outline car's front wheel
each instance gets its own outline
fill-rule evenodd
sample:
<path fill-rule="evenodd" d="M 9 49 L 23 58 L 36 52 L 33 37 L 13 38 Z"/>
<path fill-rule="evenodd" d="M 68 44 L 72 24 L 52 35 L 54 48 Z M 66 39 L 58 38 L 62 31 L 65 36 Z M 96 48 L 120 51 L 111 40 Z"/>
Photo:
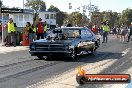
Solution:
<path fill-rule="evenodd" d="M 71 58 L 74 60 L 75 59 L 77 59 L 77 54 L 75 50 L 76 49 L 73 49 L 71 54 Z"/>
<path fill-rule="evenodd" d="M 94 44 L 90 51 L 91 51 L 91 54 L 94 54 L 96 50 L 96 45 Z"/>
<path fill-rule="evenodd" d="M 99 48 L 100 44 L 100 39 L 97 39 L 96 43 L 95 41 L 96 47 L 96 49 Z"/>

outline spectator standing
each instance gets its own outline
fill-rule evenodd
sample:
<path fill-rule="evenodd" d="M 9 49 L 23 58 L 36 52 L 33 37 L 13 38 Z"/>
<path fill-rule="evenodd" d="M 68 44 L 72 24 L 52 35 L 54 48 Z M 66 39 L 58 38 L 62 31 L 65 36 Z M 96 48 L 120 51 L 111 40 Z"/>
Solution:
<path fill-rule="evenodd" d="M 107 44 L 108 38 L 108 34 L 110 30 L 110 26 L 109 28 L 108 23 L 104 22 L 103 29 L 103 42 L 102 43 L 106 42 Z"/>
<path fill-rule="evenodd" d="M 99 27 L 99 32 L 102 37 L 103 34 L 103 28 L 101 27 Z"/>
<path fill-rule="evenodd" d="M 44 25 L 44 38 L 46 38 L 47 32 L 47 22 L 45 20 Z"/>
<path fill-rule="evenodd" d="M 26 25 L 28 29 L 29 35 L 29 42 L 31 43 L 36 40 L 36 29 L 32 24 L 31 26 L 30 22 L 27 22 L 27 25 Z"/>
<path fill-rule="evenodd" d="M 124 24 L 121 28 L 121 34 L 120 32 L 121 37 L 122 38 L 120 38 L 123 43 L 125 40 L 126 35 L 128 31 L 127 32 L 127 27 L 125 27 Z"/>
<path fill-rule="evenodd" d="M 41 17 L 40 19 L 39 17 L 39 21 L 37 25 L 37 40 L 42 39 L 44 39 L 44 23 L 40 21 L 42 21 Z"/>
<path fill-rule="evenodd" d="M 129 33 L 127 42 L 129 42 L 130 38 L 132 34 L 132 21 L 131 24 L 129 27 Z"/>
<path fill-rule="evenodd" d="M 2 38 L 2 24 L 0 22 L 0 41 Z"/>
<path fill-rule="evenodd" d="M 37 37 L 36 38 L 36 34 L 37 30 L 36 27 L 32 24 L 33 33 L 32 37 L 33 35 L 33 41 L 35 41 Z"/>
<path fill-rule="evenodd" d="M 68 23 L 66 27 L 72 27 L 72 24 Z"/>
<path fill-rule="evenodd" d="M 118 26 L 116 29 L 117 33 L 117 37 L 118 39 L 121 32 L 121 30 Z"/>
<path fill-rule="evenodd" d="M 117 34 L 116 27 L 114 27 L 112 31 L 114 36 L 115 35 Z"/>
<path fill-rule="evenodd" d="M 97 34 L 98 31 L 95 24 L 92 28 L 92 32 L 95 34 Z"/>
<path fill-rule="evenodd" d="M 10 18 L 8 24 L 8 42 L 7 46 L 10 46 L 11 42 L 11 40 L 12 38 L 13 46 L 16 47 L 16 31 L 13 20 L 14 19 Z"/>

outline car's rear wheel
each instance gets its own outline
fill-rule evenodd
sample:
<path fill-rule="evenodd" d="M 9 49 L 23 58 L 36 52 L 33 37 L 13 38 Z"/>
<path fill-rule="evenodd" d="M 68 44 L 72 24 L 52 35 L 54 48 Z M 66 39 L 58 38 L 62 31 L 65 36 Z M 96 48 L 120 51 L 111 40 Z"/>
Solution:
<path fill-rule="evenodd" d="M 37 56 L 39 60 L 40 59 L 44 59 L 44 57 L 42 56 Z"/>
<path fill-rule="evenodd" d="M 50 57 L 46 56 L 36 56 L 40 59 L 44 59 L 46 60 Z"/>

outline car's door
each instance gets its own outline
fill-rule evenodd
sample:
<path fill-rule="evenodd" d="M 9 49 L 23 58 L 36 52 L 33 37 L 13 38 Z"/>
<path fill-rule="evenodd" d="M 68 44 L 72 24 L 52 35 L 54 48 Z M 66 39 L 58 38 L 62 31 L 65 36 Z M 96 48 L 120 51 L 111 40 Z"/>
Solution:
<path fill-rule="evenodd" d="M 78 43 L 79 50 L 83 51 L 81 50 L 86 51 L 87 51 L 91 49 L 94 45 L 95 44 L 94 40 L 93 35 L 89 30 L 90 29 L 83 28 L 81 31 L 81 40 L 79 44 Z"/>

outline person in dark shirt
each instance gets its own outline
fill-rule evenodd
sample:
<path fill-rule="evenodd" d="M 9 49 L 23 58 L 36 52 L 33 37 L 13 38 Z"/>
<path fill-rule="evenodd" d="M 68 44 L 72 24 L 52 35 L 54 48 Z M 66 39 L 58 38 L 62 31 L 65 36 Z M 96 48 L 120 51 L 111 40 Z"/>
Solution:
<path fill-rule="evenodd" d="M 128 41 L 127 41 L 128 43 L 132 34 L 132 21 L 131 24 L 129 28 L 129 32 L 130 30 L 128 37 Z"/>
<path fill-rule="evenodd" d="M 2 24 L 0 22 L 0 41 L 2 38 Z"/>
<path fill-rule="evenodd" d="M 70 24 L 67 24 L 67 27 L 72 27 L 72 24 L 68 23 Z"/>
<path fill-rule="evenodd" d="M 26 25 L 28 29 L 29 35 L 29 41 L 30 43 L 36 40 L 36 29 L 32 24 L 31 26 L 30 22 L 27 22 L 27 25 Z"/>

